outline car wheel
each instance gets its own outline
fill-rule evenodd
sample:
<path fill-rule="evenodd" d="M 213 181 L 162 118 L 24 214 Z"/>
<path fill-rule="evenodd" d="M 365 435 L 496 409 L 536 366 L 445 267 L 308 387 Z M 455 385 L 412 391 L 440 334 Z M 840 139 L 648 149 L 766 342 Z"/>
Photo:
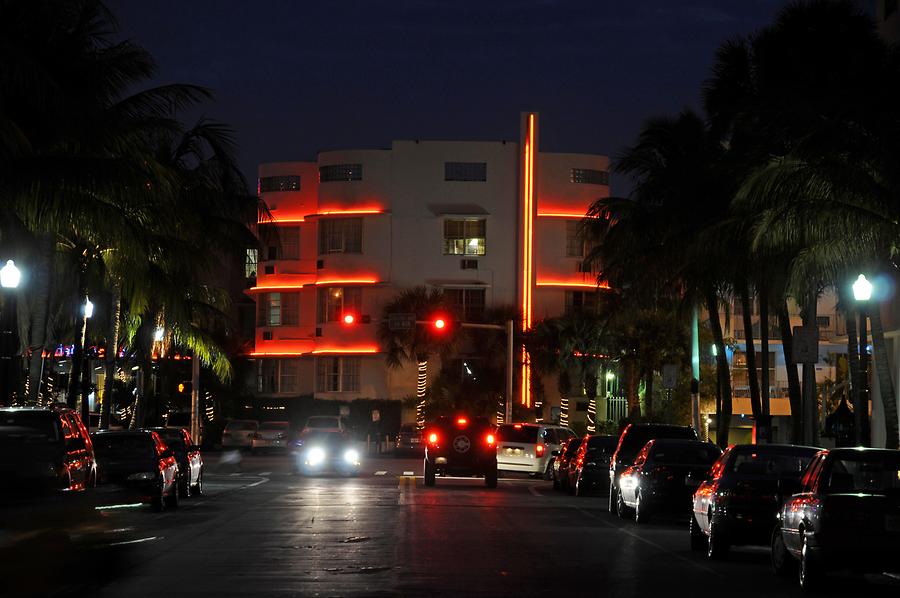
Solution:
<path fill-rule="evenodd" d="M 648 523 L 650 519 L 650 510 L 643 500 L 641 491 L 638 491 L 635 504 L 634 513 L 634 519 L 636 524 L 642 525 Z"/>
<path fill-rule="evenodd" d="M 692 513 L 690 517 L 689 532 L 690 530 L 690 547 L 692 551 L 696 551 L 698 552 L 707 549 L 707 545 L 706 538 L 699 526 L 693 513 Z"/>
<path fill-rule="evenodd" d="M 624 519 L 629 517 L 631 513 L 631 509 L 626 505 L 620 491 L 619 493 L 617 491 L 616 512 L 619 517 Z"/>
<path fill-rule="evenodd" d="M 165 504 L 167 508 L 172 509 L 177 509 L 179 502 L 179 490 L 180 484 L 174 482 L 171 492 L 169 496 L 164 498 Z"/>
<path fill-rule="evenodd" d="M 582 476 L 579 474 L 576 479 L 575 483 L 574 492 L 575 497 L 583 497 L 586 492 L 587 488 L 587 484 L 582 480 Z"/>
<path fill-rule="evenodd" d="M 615 485 L 611 482 L 610 484 L 608 496 L 608 511 L 612 514 L 616 513 L 617 509 L 617 494 Z"/>
<path fill-rule="evenodd" d="M 424 481 L 425 485 L 430 487 L 435 485 L 436 481 L 436 472 L 434 467 L 427 458 L 424 462 Z"/>
<path fill-rule="evenodd" d="M 780 525 L 776 525 L 773 530 L 770 543 L 771 547 L 770 556 L 774 573 L 778 576 L 784 577 L 788 575 L 794 563 L 793 559 L 788 552 L 783 539 L 782 530 Z"/>
<path fill-rule="evenodd" d="M 552 479 L 552 463 L 550 462 L 549 461 L 544 471 L 543 478 L 544 480 L 548 481 Z"/>
<path fill-rule="evenodd" d="M 824 576 L 824 572 L 819 566 L 810 550 L 808 539 L 804 532 L 801 529 L 802 542 L 799 567 L 799 579 L 800 587 L 805 590 L 814 588 L 819 584 Z"/>
<path fill-rule="evenodd" d="M 154 511 L 159 512 L 163 511 L 166 505 L 164 494 L 164 486 L 161 482 L 158 491 L 151 501 L 151 506 Z"/>
<path fill-rule="evenodd" d="M 494 468 L 488 470 L 485 475 L 485 485 L 489 488 L 496 488 L 498 481 L 498 472 L 495 466 Z"/>
<path fill-rule="evenodd" d="M 712 560 L 721 560 L 727 557 L 730 547 L 729 543 L 720 530 L 718 525 L 713 522 L 710 526 L 709 535 L 707 542 L 707 557 Z"/>

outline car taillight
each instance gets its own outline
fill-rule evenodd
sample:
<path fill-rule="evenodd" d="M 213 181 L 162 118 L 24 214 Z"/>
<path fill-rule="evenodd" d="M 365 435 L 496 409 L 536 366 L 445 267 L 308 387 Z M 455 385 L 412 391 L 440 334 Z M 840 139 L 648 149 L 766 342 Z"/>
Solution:
<path fill-rule="evenodd" d="M 493 434 L 487 434 L 486 439 L 487 444 L 490 445 L 494 445 L 495 441 L 495 438 Z"/>
<path fill-rule="evenodd" d="M 432 444 L 436 444 L 438 440 L 438 435 L 435 433 L 430 433 L 428 437 L 428 441 Z"/>
<path fill-rule="evenodd" d="M 457 419 L 457 424 L 461 426 L 465 426 L 467 423 L 467 419 L 463 417 L 461 417 Z"/>
<path fill-rule="evenodd" d="M 537 444 L 535 450 L 537 458 L 538 457 L 542 457 L 544 454 L 545 448 L 543 444 Z"/>

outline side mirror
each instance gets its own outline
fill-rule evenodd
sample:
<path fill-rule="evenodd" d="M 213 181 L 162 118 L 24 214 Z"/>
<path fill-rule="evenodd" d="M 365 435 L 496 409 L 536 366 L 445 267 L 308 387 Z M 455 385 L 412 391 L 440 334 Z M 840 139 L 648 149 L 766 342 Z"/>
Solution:
<path fill-rule="evenodd" d="M 561 454 L 560 450 L 554 450 L 549 454 L 554 457 L 558 456 Z"/>

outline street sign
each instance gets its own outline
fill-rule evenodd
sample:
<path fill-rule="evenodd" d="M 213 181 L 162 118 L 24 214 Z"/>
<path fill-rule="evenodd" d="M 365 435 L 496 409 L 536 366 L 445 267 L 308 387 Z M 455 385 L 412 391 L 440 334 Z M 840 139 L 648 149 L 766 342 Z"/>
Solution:
<path fill-rule="evenodd" d="M 669 389 L 673 389 L 676 387 L 677 383 L 678 368 L 676 364 L 665 364 L 663 367 L 663 372 L 662 379 L 664 388 Z"/>
<path fill-rule="evenodd" d="M 817 327 L 794 326 L 793 329 L 793 348 L 792 355 L 795 363 L 802 364 L 814 364 L 819 361 L 818 348 L 818 331 Z"/>
<path fill-rule="evenodd" d="M 416 322 L 416 317 L 414 313 L 390 313 L 388 316 L 388 329 L 396 331 L 411 330 L 415 328 Z"/>

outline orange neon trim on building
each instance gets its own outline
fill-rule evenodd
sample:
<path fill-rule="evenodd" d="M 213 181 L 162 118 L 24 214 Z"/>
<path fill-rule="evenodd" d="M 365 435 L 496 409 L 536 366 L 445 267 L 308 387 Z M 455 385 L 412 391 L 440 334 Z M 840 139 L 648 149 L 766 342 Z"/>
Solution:
<path fill-rule="evenodd" d="M 362 208 L 356 209 L 353 208 L 349 209 L 333 209 L 318 211 L 315 216 L 351 215 L 356 215 L 379 214 L 385 213 L 385 210 L 381 208 Z"/>
<path fill-rule="evenodd" d="M 535 145 L 534 114 L 529 114 L 528 119 L 524 151 L 524 188 L 523 207 L 524 211 L 523 228 L 523 278 L 522 282 L 523 312 L 523 319 L 522 328 L 524 332 L 531 328 L 532 321 L 533 252 L 534 184 L 534 158 L 536 151 Z M 522 396 L 521 403 L 529 409 L 531 405 L 530 368 L 527 352 L 523 346 L 522 353 Z"/>
<path fill-rule="evenodd" d="M 568 212 L 544 212 L 538 211 L 538 217 L 547 217 L 570 218 L 575 218 L 579 219 L 586 218 L 596 218 L 593 216 L 587 216 L 586 213 Z"/>
<path fill-rule="evenodd" d="M 589 288 L 610 289 L 609 284 L 605 281 L 598 284 L 596 282 L 578 281 L 550 280 L 541 280 L 534 283 L 539 287 L 568 287 Z"/>
<path fill-rule="evenodd" d="M 258 220 L 258 224 L 291 224 L 302 223 L 306 222 L 305 217 L 302 216 L 298 217 L 291 217 L 281 218 L 274 216 L 269 220 Z"/>
<path fill-rule="evenodd" d="M 356 284 L 377 284 L 379 281 L 373 278 L 358 278 L 354 279 L 349 278 L 345 279 L 337 279 L 319 280 L 314 283 L 316 286 L 327 285 Z"/>
<path fill-rule="evenodd" d="M 379 352 L 379 347 L 365 346 L 363 347 L 330 348 L 315 349 L 311 352 L 313 355 L 328 354 L 373 354 Z"/>
<path fill-rule="evenodd" d="M 291 290 L 298 290 L 302 289 L 306 285 L 298 284 L 289 285 L 285 284 L 286 285 L 273 285 L 257 286 L 249 288 L 246 292 L 251 293 L 264 292 L 268 291 Z"/>

